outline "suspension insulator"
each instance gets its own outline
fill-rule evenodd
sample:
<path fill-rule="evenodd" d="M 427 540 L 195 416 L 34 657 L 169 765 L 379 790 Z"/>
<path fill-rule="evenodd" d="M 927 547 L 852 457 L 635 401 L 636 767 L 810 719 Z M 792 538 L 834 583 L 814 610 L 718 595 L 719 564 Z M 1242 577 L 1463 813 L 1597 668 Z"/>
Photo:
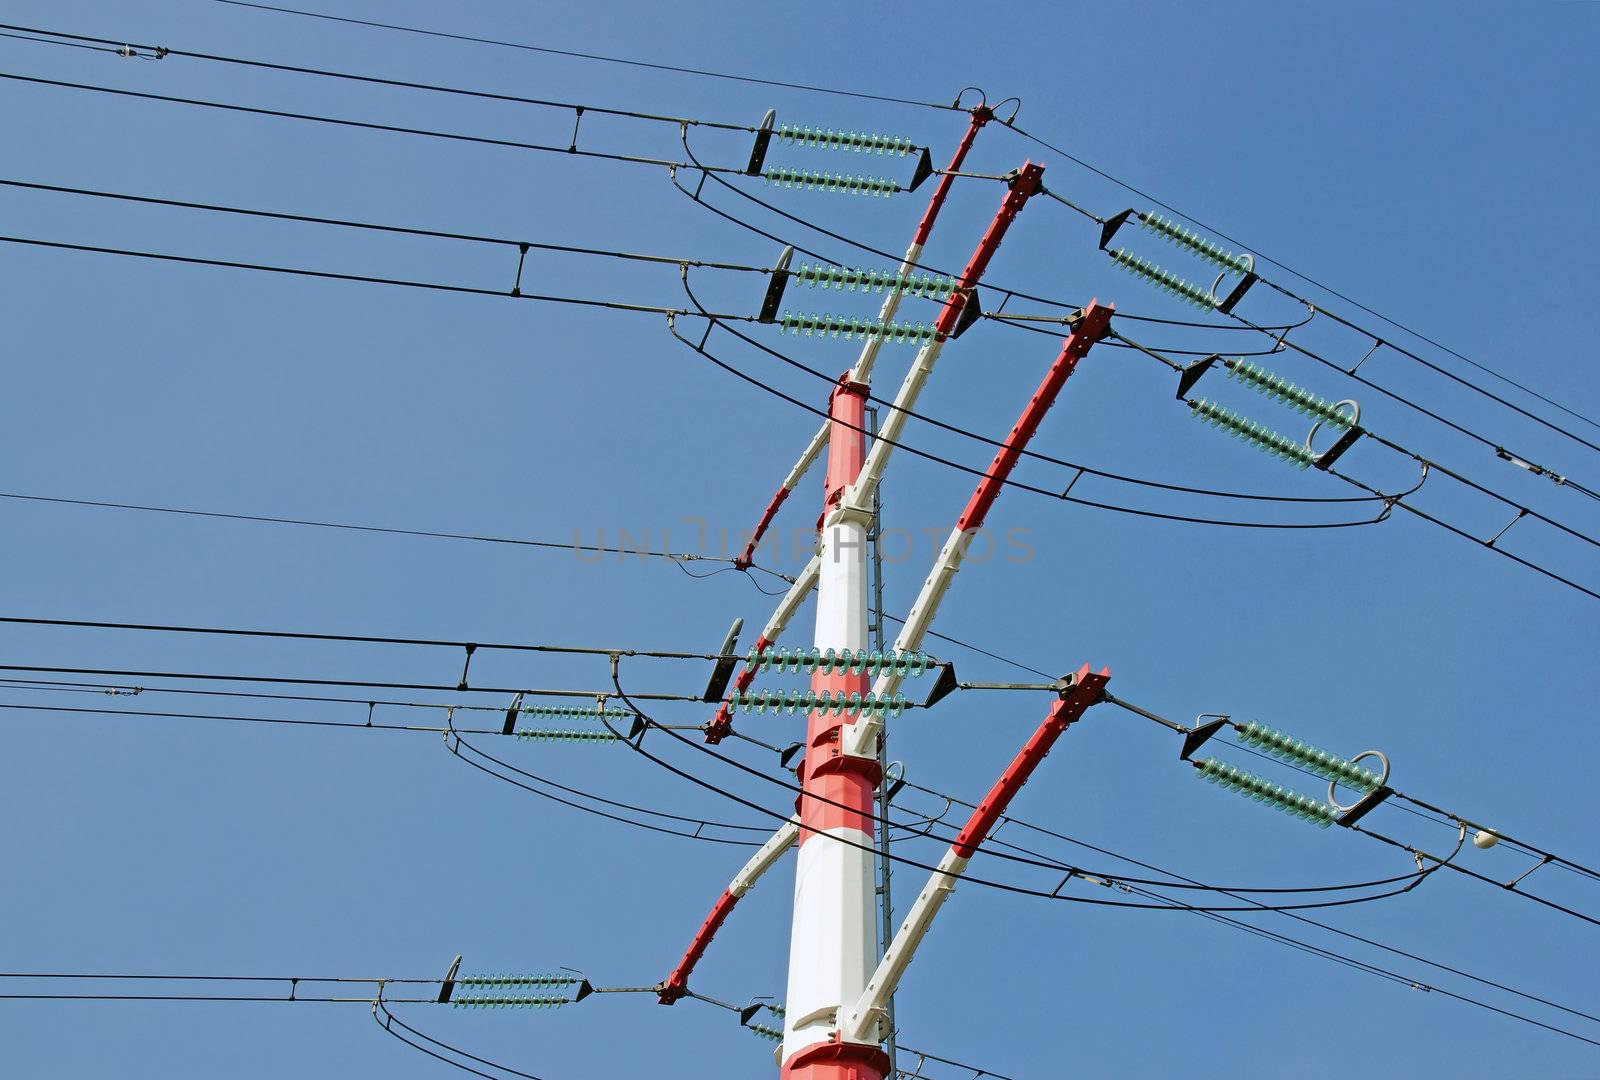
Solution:
<path fill-rule="evenodd" d="M 919 343 L 931 340 L 938 336 L 938 331 L 931 325 L 889 322 L 827 314 L 789 312 L 780 315 L 778 321 L 782 332 L 807 335 L 823 334 L 835 338 L 878 338 L 895 343 Z"/>
<path fill-rule="evenodd" d="M 761 713 L 769 709 L 776 713 L 827 712 L 836 716 L 844 714 L 895 718 L 903 714 L 907 706 L 905 697 L 898 693 L 888 697 L 867 693 L 850 692 L 849 694 L 811 691 L 747 690 L 734 692 L 730 699 L 730 705 L 743 711 Z"/>
<path fill-rule="evenodd" d="M 1263 394 L 1278 400 L 1299 412 L 1339 427 L 1349 427 L 1353 420 L 1352 415 L 1339 408 L 1336 404 L 1290 383 L 1282 377 L 1256 364 L 1242 361 L 1224 361 L 1225 369 L 1229 375 Z"/>
<path fill-rule="evenodd" d="M 1216 303 L 1208 291 L 1146 260 L 1133 255 L 1121 247 L 1107 253 L 1116 264 L 1136 275 L 1142 277 L 1175 296 L 1208 311 L 1216 308 Z"/>
<path fill-rule="evenodd" d="M 555 1008 L 572 1002 L 568 999 L 551 997 L 515 997 L 483 996 L 471 994 L 456 994 L 449 1003 L 452 1007 L 463 1008 Z"/>
<path fill-rule="evenodd" d="M 903 275 L 898 273 L 856 268 L 822 266 L 803 263 L 790 274 L 798 283 L 808 286 L 877 293 L 892 290 L 930 298 L 941 298 L 960 287 L 956 279 L 941 275 L 915 274 Z"/>
<path fill-rule="evenodd" d="M 585 708 L 568 706 L 522 705 L 518 710 L 521 715 L 565 720 L 588 719 L 627 719 L 632 717 L 633 713 L 627 710 L 613 709 Z"/>
<path fill-rule="evenodd" d="M 548 973 L 549 974 L 491 975 L 458 977 L 455 981 L 459 986 L 472 987 L 487 991 L 511 991 L 519 988 L 577 986 L 581 980 L 578 976 L 566 974 Z"/>
<path fill-rule="evenodd" d="M 1188 401 L 1194 416 L 1224 431 L 1301 469 L 1307 468 L 1317 460 L 1317 455 L 1292 439 L 1236 414 L 1204 398 Z"/>
<path fill-rule="evenodd" d="M 902 190 L 897 182 L 888 178 L 835 173 L 812 170 L 783 168 L 774 166 L 764 169 L 762 176 L 769 183 L 790 188 L 804 188 L 854 194 L 861 194 L 886 197 Z"/>
<path fill-rule="evenodd" d="M 576 743 L 617 741 L 622 737 L 607 731 L 597 731 L 566 729 L 531 729 L 514 731 L 513 734 L 520 738 L 534 740 L 558 742 L 572 742 Z"/>
<path fill-rule="evenodd" d="M 1334 822 L 1336 811 L 1324 803 L 1212 758 L 1206 758 L 1194 763 L 1197 772 L 1203 779 L 1289 814 L 1321 828 L 1326 828 Z"/>
<path fill-rule="evenodd" d="M 1189 229 L 1156 214 L 1141 212 L 1138 216 L 1141 225 L 1165 239 L 1227 270 L 1242 274 L 1251 272 L 1251 261 L 1245 257 L 1234 254 Z"/>
<path fill-rule="evenodd" d="M 802 145 L 819 149 L 908 156 L 920 148 L 908 138 L 868 133 L 850 132 L 786 124 L 778 127 L 774 133 L 785 143 Z"/>
<path fill-rule="evenodd" d="M 1235 725 L 1241 740 L 1245 745 L 1260 749 L 1284 761 L 1301 766 L 1323 778 L 1363 792 L 1372 791 L 1382 782 L 1379 775 L 1335 754 L 1304 742 L 1256 721 L 1246 721 Z"/>
<path fill-rule="evenodd" d="M 780 648 L 769 648 L 765 650 L 752 649 L 745 661 L 750 669 L 811 673 L 815 672 L 861 674 L 893 673 L 905 677 L 917 677 L 938 666 L 940 661 L 923 652 L 885 652 L 860 650 L 853 654 L 851 650 Z"/>

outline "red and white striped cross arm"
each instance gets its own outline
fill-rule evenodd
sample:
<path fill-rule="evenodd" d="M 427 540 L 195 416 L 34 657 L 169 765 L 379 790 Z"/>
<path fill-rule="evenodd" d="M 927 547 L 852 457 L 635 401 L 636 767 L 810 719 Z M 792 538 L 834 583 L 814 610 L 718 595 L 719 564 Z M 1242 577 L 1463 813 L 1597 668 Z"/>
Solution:
<path fill-rule="evenodd" d="M 876 1041 L 886 1036 L 880 1025 L 885 1016 L 885 1003 L 894 993 L 917 948 L 972 857 L 1061 734 L 1092 705 L 1101 700 L 1110 675 L 1107 668 L 1093 674 L 1087 664 L 1076 673 L 1067 689 L 1063 690 L 1050 711 L 979 804 L 952 843 L 911 908 L 855 1006 L 841 1019 L 840 1034 L 842 1041 Z"/>
<path fill-rule="evenodd" d="M 941 603 L 952 585 L 974 533 L 982 525 L 1015 466 L 1079 362 L 1107 332 L 1114 306 L 1091 301 L 1029 400 L 959 516 L 909 612 L 893 646 L 896 652 L 919 651 Z M 854 756 L 875 756 L 875 741 L 881 729 L 882 718 L 864 715 L 849 731 L 843 753 Z M 898 691 L 904 676 L 889 670 L 877 678 L 872 689 L 875 695 L 892 695 Z"/>
<path fill-rule="evenodd" d="M 987 229 L 975 249 L 959 279 L 960 288 L 948 297 L 935 322 L 936 335 L 921 348 L 906 375 L 873 443 L 857 479 L 845 496 L 842 509 L 870 514 L 874 494 L 908 417 L 933 370 L 945 343 L 955 331 L 965 307 L 1012 224 L 1031 196 L 1040 190 L 1043 166 L 1026 161 L 1008 184 L 1007 192 Z"/>
<path fill-rule="evenodd" d="M 897 273 L 899 279 L 904 280 L 918 267 L 922 252 L 954 180 L 974 142 L 978 132 L 994 114 L 985 105 L 971 110 L 969 127 L 953 154 L 945 174 L 940 176 Z M 825 420 L 768 504 L 743 550 L 734 560 L 734 565 L 744 570 L 753 564 L 754 554 L 783 503 L 816 461 L 828 441 L 830 422 Z M 848 378 L 852 382 L 868 384 L 883 338 L 868 336 Z M 879 321 L 886 324 L 894 319 L 904 294 L 902 286 L 889 290 L 880 310 Z"/>
<path fill-rule="evenodd" d="M 757 654 L 763 653 L 775 643 L 804 601 L 817 584 L 820 571 L 820 556 L 814 554 L 782 598 L 752 647 Z M 704 728 L 704 740 L 710 744 L 718 744 L 732 729 L 729 700 L 723 700 L 713 718 Z M 747 662 L 736 677 L 734 683 L 735 694 L 748 689 L 757 671 L 756 666 Z"/>
<path fill-rule="evenodd" d="M 689 977 L 737 902 L 796 842 L 798 834 L 798 818 L 791 818 L 759 849 L 734 877 L 725 891 L 721 894 L 678 963 L 657 991 L 659 1004 L 670 1005 L 685 996 Z"/>

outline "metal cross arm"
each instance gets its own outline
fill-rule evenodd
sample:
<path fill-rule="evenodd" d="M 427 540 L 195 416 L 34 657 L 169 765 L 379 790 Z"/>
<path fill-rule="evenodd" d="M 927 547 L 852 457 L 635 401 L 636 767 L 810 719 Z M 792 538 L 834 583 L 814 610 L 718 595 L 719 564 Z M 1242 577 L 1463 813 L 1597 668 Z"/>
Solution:
<path fill-rule="evenodd" d="M 753 646 L 756 655 L 762 653 L 776 642 L 801 605 L 817 584 L 820 568 L 820 557 L 814 555 L 781 599 Z M 731 730 L 731 720 L 728 701 L 722 701 L 712 720 L 705 727 L 704 736 L 706 743 L 718 744 Z M 735 692 L 741 692 L 748 689 L 757 671 L 757 666 L 746 663 L 734 680 Z"/>
<path fill-rule="evenodd" d="M 854 1008 L 844 1017 L 840 1026 L 841 1039 L 859 1041 L 884 1036 L 878 1029 L 885 1002 L 893 995 L 917 948 L 972 857 L 1062 733 L 1092 705 L 1100 701 L 1109 678 L 1108 668 L 1094 674 L 1086 664 L 1077 672 L 1041 723 L 982 799 L 939 862 L 938 867 L 913 904 Z"/>
<path fill-rule="evenodd" d="M 672 1005 L 687 993 L 688 978 L 738 901 L 795 843 L 798 835 L 798 820 L 792 817 L 759 849 L 734 877 L 725 891 L 721 894 L 674 969 L 658 988 L 658 1002 L 664 1005 Z"/>
<path fill-rule="evenodd" d="M 980 529 L 1020 457 L 1082 358 L 1107 332 L 1114 307 L 1091 301 L 1071 334 L 1063 340 L 1060 351 L 1023 408 L 1006 442 L 998 451 L 957 520 L 915 600 L 894 644 L 895 651 L 908 652 L 920 649 L 927 632 L 962 563 L 974 532 Z M 881 727 L 881 720 L 869 717 L 851 729 L 844 753 L 861 756 L 870 753 Z M 875 695 L 893 694 L 900 688 L 901 676 L 889 671 L 877 679 L 872 688 Z"/>
<path fill-rule="evenodd" d="M 937 182 L 926 209 L 896 274 L 896 281 L 905 282 L 919 265 L 922 253 L 954 178 L 951 173 L 959 171 L 980 130 L 994 114 L 982 106 L 972 110 L 969 128 L 955 150 L 945 174 Z M 781 506 L 818 458 L 828 441 L 830 422 L 825 420 L 768 504 L 743 550 L 733 561 L 736 566 L 746 568 L 752 564 L 755 551 Z M 848 377 L 854 382 L 868 383 L 883 339 L 881 335 L 869 335 Z M 789 273 L 787 267 L 792 247 L 779 259 L 762 317 L 771 320 Z M 881 306 L 878 319 L 880 324 L 888 324 L 896 315 L 905 291 L 903 284 L 890 289 Z"/>

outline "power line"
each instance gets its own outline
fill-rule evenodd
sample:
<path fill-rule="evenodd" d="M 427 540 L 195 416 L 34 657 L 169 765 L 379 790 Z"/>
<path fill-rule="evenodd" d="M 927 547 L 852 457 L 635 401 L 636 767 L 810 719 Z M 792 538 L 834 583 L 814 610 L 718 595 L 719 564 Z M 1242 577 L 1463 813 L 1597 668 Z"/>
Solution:
<path fill-rule="evenodd" d="M 677 257 L 635 254 L 623 251 L 507 238 L 242 207 L 0 178 L 0 186 L 213 212 L 417 236 L 474 242 L 510 247 L 571 253 L 674 266 L 770 274 L 771 268 Z M 1370 497 L 1314 497 L 1265 495 L 1222 491 L 1137 478 L 1072 462 L 1026 448 L 1021 455 L 1117 482 L 1193 494 L 1244 500 L 1290 503 L 1354 503 L 1380 501 Z M 910 410 L 908 415 L 992 446 L 1004 446 L 1000 441 Z M 831 382 L 832 378 L 752 339 L 729 326 L 724 328 L 748 343 L 792 365 Z M 876 397 L 872 400 L 888 404 L 884 399 Z"/>
<path fill-rule="evenodd" d="M 1384 517 L 1328 523 L 1266 522 L 1243 522 L 1145 510 L 1085 499 L 1008 478 L 1004 485 L 1067 503 L 1143 517 L 1183 523 L 1254 529 L 1292 530 L 1344 528 L 1378 524 Z M 812 414 L 827 418 L 828 412 L 799 399 L 741 370 L 678 332 L 673 322 L 669 319 L 669 331 L 681 342 L 720 369 L 762 390 Z M 972 476 L 985 477 L 985 471 L 915 447 L 901 440 L 890 443 L 914 456 L 920 457 Z M 843 426 L 865 432 L 864 428 L 845 423 Z M 713 316 L 710 320 L 713 328 L 721 324 Z"/>
<path fill-rule="evenodd" d="M 1242 328 L 1253 330 L 1266 335 L 1274 341 L 1273 348 L 1257 353 L 1229 353 L 1236 356 L 1272 355 L 1289 348 L 1372 389 L 1413 410 L 1451 428 L 1493 450 L 1506 461 L 1512 459 L 1498 442 L 1448 418 L 1437 412 L 1358 374 L 1355 369 L 1347 369 L 1288 338 L 1288 332 L 1305 323 L 1270 327 L 1256 324 L 1233 312 L 1228 313 Z M 784 210 L 744 190 L 708 168 L 703 172 L 708 178 L 730 191 L 770 212 L 818 233 L 864 251 L 886 258 L 894 258 L 891 254 Z M 780 242 L 787 242 L 713 206 L 678 182 L 674 174 L 674 186 L 694 201 L 730 221 Z M 1306 305 L 1313 314 L 1321 314 L 1369 335 L 1377 344 L 1390 344 L 1326 310 L 1317 308 L 1298 297 L 1293 297 Z M 1028 294 L 994 285 L 986 287 L 1011 295 L 1046 303 L 1059 304 L 1063 302 Z M 1561 476 L 1559 482 L 1593 498 L 1600 499 L 1600 494 L 1582 484 Z M 1213 351 L 1164 349 L 1163 351 L 1176 355 L 1206 356 L 1213 355 Z M 686 154 L 699 170 L 700 164 L 690 147 L 685 133 L 682 138 Z M 1113 330 L 1109 335 L 1135 349 L 1143 348 Z M 1600 452 L 1600 444 L 1592 444 L 1561 429 L 1555 429 Z M 835 261 L 808 249 L 790 244 L 816 258 L 831 262 Z M 1294 295 L 1268 281 L 1268 285 L 1290 296 Z M 1534 471 L 1555 476 L 1550 470 L 1535 467 Z M 921 269 L 938 272 L 938 268 L 917 264 Z M 1043 329 L 1018 326 L 1019 329 L 1032 329 L 1039 333 Z M 1070 317 L 1065 317 L 1062 321 L 1070 321 Z"/>
<path fill-rule="evenodd" d="M 460 540 L 574 553 L 618 554 L 623 557 L 658 558 L 676 562 L 708 562 L 734 564 L 733 558 L 703 554 L 629 547 L 581 544 L 576 538 L 570 543 L 556 541 L 370 525 L 342 522 L 215 511 L 186 508 L 6 492 L 0 492 L 0 498 L 38 503 L 136 511 L 255 523 L 266 523 L 423 538 Z M 753 564 L 751 568 L 780 577 L 775 571 Z"/>
<path fill-rule="evenodd" d="M 239 0 L 214 0 L 233 6 L 307 17 L 322 20 L 477 44 L 484 44 L 544 54 L 609 63 L 774 87 L 938 109 L 959 109 L 959 106 L 942 106 L 900 97 L 863 92 L 853 92 L 799 83 L 635 60 L 438 31 L 370 20 L 366 20 Z"/>
<path fill-rule="evenodd" d="M 293 276 L 419 289 L 423 290 L 543 302 L 639 313 L 692 317 L 696 314 L 679 308 L 627 303 L 620 301 L 533 294 L 515 289 L 499 290 L 453 284 L 401 279 L 236 261 L 89 245 L 22 237 L 0 236 L 0 242 L 36 247 L 129 257 L 182 264 L 248 270 Z M 754 316 L 728 315 L 732 321 L 756 321 Z"/>
<path fill-rule="evenodd" d="M 1257 902 L 1248 908 L 1232 909 L 1192 905 L 1167 897 L 1162 904 L 1143 905 L 1057 895 L 1053 899 L 1109 906 L 1185 911 L 1216 918 L 1261 936 L 1285 940 L 1298 948 L 1316 953 L 1359 970 L 1364 970 L 1401 984 L 1436 992 L 1468 1004 L 1597 1046 L 1600 1041 L 1457 992 L 1434 986 L 1364 961 L 1355 960 L 1344 955 L 1230 918 L 1219 912 L 1235 910 L 1281 911 L 1310 906 L 1341 906 L 1340 902 L 1311 905 L 1267 905 Z M 785 816 L 684 771 L 630 743 L 635 750 L 674 774 L 741 804 L 776 817 Z M 890 859 L 922 869 L 933 870 L 939 869 L 901 856 L 890 855 Z M 719 758 L 723 756 L 673 734 L 675 738 Z M 963 872 L 958 878 L 980 884 L 992 884 Z M 1006 891 L 1037 892 L 999 883 L 992 883 Z M 860 847 L 844 838 L 828 834 L 829 841 Z M 625 702 L 628 696 L 619 688 L 619 695 Z M 1419 873 L 1426 875 L 1434 872 L 1437 867 Z M 642 712 L 647 723 L 654 724 Z"/>
<path fill-rule="evenodd" d="M 792 89 L 838 97 L 880 101 L 942 111 L 962 111 L 958 100 L 950 105 L 836 87 L 781 81 L 698 68 L 685 67 L 432 30 L 398 24 L 349 18 L 292 8 L 237 0 L 214 0 L 220 3 L 398 32 L 658 70 L 702 77 Z M 1354 299 L 1336 289 L 1252 248 L 1257 258 L 1274 265 L 1377 318 L 1585 423 L 1600 428 L 1600 422 L 1544 395 L 1530 387 Z M 1014 117 L 1000 121 L 1006 128 L 1074 164 L 1240 247 L 1250 247 L 1241 241 L 1053 143 L 1017 125 Z M 1356 328 L 1407 356 L 1424 364 L 1428 361 L 1371 332 Z M 1056 196 L 1059 201 L 1098 221 L 1103 219 Z"/>
<path fill-rule="evenodd" d="M 1067 160 L 1237 246 L 1250 249 L 1256 258 L 1274 265 L 1296 277 L 1427 343 L 1571 416 L 1599 428 L 1600 422 L 1557 402 L 1526 385 L 1439 342 L 1404 324 L 1365 305 L 1334 288 L 1252 248 L 1243 242 L 1072 154 L 1064 149 L 1009 122 L 1004 125 L 1031 142 L 1057 153 Z M 1496 397 L 1480 388 L 1436 367 L 1419 356 L 1365 329 L 1346 323 L 1371 338 L 1490 397 Z M 1065 204 L 1096 220 L 1104 220 L 1069 203 Z M 1335 318 L 1324 309 L 1317 309 Z M 1512 408 L 1517 406 L 1502 402 Z"/>
<path fill-rule="evenodd" d="M 1600 600 L 1600 592 L 1583 585 L 1548 568 L 1498 546 L 1498 542 L 1512 525 L 1526 517 L 1533 518 L 1591 546 L 1600 547 L 1600 540 L 1518 502 L 1367 429 L 1352 424 L 1349 429 L 1411 459 L 1421 466 L 1421 477 L 1413 487 L 1403 492 L 1386 493 L 1332 467 L 1330 462 L 1319 470 L 1384 501 L 1385 507 L 1378 520 L 1385 519 L 1395 505 L 1421 518 L 1469 540 L 1591 598 Z M 1516 517 L 1491 539 L 1484 540 L 1465 530 L 1421 509 L 1405 499 L 1419 491 L 1434 470 L 1467 487 L 1517 511 Z M 1156 351 L 1118 335 L 1141 352 L 1157 360 L 1175 372 L 1183 372 L 1183 366 Z M 1185 397 L 1178 399 L 1193 407 L 1193 401 Z"/>

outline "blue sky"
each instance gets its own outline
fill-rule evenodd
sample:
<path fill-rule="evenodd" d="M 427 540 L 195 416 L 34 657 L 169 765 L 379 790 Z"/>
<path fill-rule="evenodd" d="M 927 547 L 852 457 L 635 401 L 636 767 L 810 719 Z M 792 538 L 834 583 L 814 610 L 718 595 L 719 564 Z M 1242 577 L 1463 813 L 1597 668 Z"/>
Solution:
<path fill-rule="evenodd" d="M 325 10 L 566 48 L 943 101 L 967 84 L 1024 99 L 1019 123 L 1086 160 L 1590 416 L 1600 412 L 1588 267 L 1597 237 L 1592 6 L 1355 5 L 1333 10 L 1135 4 L 1008 11 L 828 4 L 770 15 L 748 6 L 341 3 Z M 698 532 L 748 528 L 814 427 L 814 417 L 721 372 L 673 340 L 656 317 L 4 246 L 9 374 L 0 410 L 3 492 L 564 541 L 634 536 L 692 549 Z M 8 838 L 0 898 L 5 970 L 434 977 L 460 952 L 467 971 L 581 969 L 598 984 L 643 985 L 664 977 L 744 851 L 647 833 L 559 807 L 466 768 L 431 735 L 5 710 Z M 1596 602 L 1405 514 L 1361 529 L 1259 531 L 1170 524 L 1008 491 L 990 525 L 1025 531 L 1034 557 L 964 569 L 937 628 L 1049 672 L 1107 663 L 1113 692 L 1184 722 L 1205 711 L 1259 719 L 1342 753 L 1383 748 L 1400 789 L 1590 864 Z M 1051 903 L 965 885 L 940 917 L 898 997 L 904 1041 L 1006 1074 L 1336 1076 L 1367 1062 L 1419 1076 L 1600 1075 L 1596 1048 L 1182 914 Z M 734 615 L 758 625 L 773 603 L 737 573 L 696 580 L 660 561 L 4 500 L 2 615 L 711 651 Z M 4 178 L 764 266 L 777 248 L 673 191 L 664 170 L 236 115 L 13 82 L 6 87 Z M 965 124 L 959 115 L 340 26 L 191 0 L 146 6 L 17 0 L 13 22 L 178 48 L 749 124 L 761 117 L 905 135 L 946 155 Z M 1103 705 L 1067 735 L 1014 806 L 1018 816 L 1211 883 L 1336 883 L 1405 873 L 1405 857 L 1343 830 L 1318 831 L 1193 781 L 1161 729 Z M 362 1006 L 0 1002 L 8 1072 L 33 1077 L 449 1075 L 375 1029 Z M 506 288 L 515 252 L 0 189 L 5 235 Z M 404 1012 L 421 1029 L 538 1076 L 755 1076 L 771 1049 L 716 1008 L 622 995 L 551 1013 Z M 1163 482 L 1284 495 L 1349 495 L 1333 478 L 1290 470 L 1189 420 L 1155 363 L 1105 346 L 1090 354 L 1034 443 L 1039 451 Z M 155 63 L 0 39 L 0 72 L 564 145 L 571 115 L 170 58 Z M 1439 874 L 1405 897 L 1315 915 L 1334 925 L 1579 1008 L 1593 999 L 1592 927 L 1458 875 Z M 459 652 L 7 626 L 0 637 L 9 664 L 453 683 Z M 916 782 L 975 799 L 1044 714 L 1044 697 L 965 693 L 893 727 L 890 750 Z M 1023 211 L 989 277 L 1027 291 L 1173 319 L 1194 313 L 1111 267 L 1083 219 L 1041 199 Z M 920 406 L 930 415 L 999 436 L 1056 352 L 1052 339 L 984 323 L 949 348 Z M 689 815 L 759 826 L 768 820 L 614 748 L 519 745 L 489 749 L 559 782 Z M 740 906 L 696 976 L 696 988 L 734 1002 L 783 992 L 791 877 L 785 863 Z M 1498 461 L 1484 448 L 1365 390 L 1366 425 L 1586 533 L 1600 528 L 1596 503 Z M 1382 353 L 1362 373 L 1593 487 L 1600 455 Z M 917 536 L 913 554 L 887 567 L 886 607 L 904 612 L 973 478 L 900 454 L 884 483 L 885 524 Z M 675 270 L 532 252 L 523 289 L 680 305 Z M 749 188 L 786 209 L 885 250 L 902 251 L 924 203 Z M 360 720 L 364 706 L 5 689 L 3 702 Z M 968 168 L 990 174 L 1042 160 L 1051 190 L 1108 214 L 1133 196 L 996 126 L 982 135 Z M 1253 922 L 1600 1038 L 1597 1026 L 1266 914 Z M 1085 479 L 1075 495 L 1169 512 L 1335 521 L 1343 512 L 1154 494 Z M 608 673 L 593 659 L 478 655 L 474 678 L 500 685 L 603 687 Z M 959 267 L 1000 198 L 997 184 L 959 180 L 926 260 Z M 1598 588 L 1594 549 L 1521 522 L 1513 550 Z M 679 158 L 675 132 L 589 115 L 585 145 Z M 1419 504 L 1488 537 L 1507 512 L 1434 478 Z M 823 403 L 822 383 L 720 338 L 720 355 L 785 392 Z M 858 266 L 877 261 L 710 187 L 719 206 Z M 627 687 L 693 694 L 704 682 L 699 664 L 627 662 Z M 781 812 L 787 795 L 685 749 L 672 761 Z M 1415 467 L 1365 443 L 1343 464 L 1384 491 L 1409 485 Z M 699 273 L 695 286 L 720 311 L 754 310 L 760 279 Z M 1559 903 L 1600 912 L 1600 884 L 1546 868 L 1528 882 Z M 989 448 L 913 422 L 911 444 L 981 468 Z M 763 333 L 763 340 L 833 374 L 854 348 Z M 1384 808 L 1372 827 L 1438 852 L 1451 833 Z M 1359 388 L 1286 354 L 1266 363 L 1330 399 Z M 1218 379 L 1206 391 L 1298 436 L 1298 420 Z M 941 645 L 968 679 L 1016 679 L 1016 669 Z M 1529 865 L 1502 845 L 1463 864 L 1505 881 Z M 1123 332 L 1161 346 L 1214 348 L 1178 329 L 1122 322 Z M 744 139 L 697 133 L 702 159 L 743 164 Z M 1311 327 L 1306 345 L 1355 361 L 1357 336 Z M 812 524 L 821 484 L 808 478 L 779 526 Z M 1034 837 L 1050 857 L 1136 874 L 1127 865 Z M 1294 309 L 1259 290 L 1240 311 L 1276 323 Z M 892 391 L 912 354 L 886 348 L 877 388 Z M 1027 869 L 980 858 L 973 872 L 1037 886 Z M 1053 490 L 1071 474 L 1034 460 L 1017 477 Z M 857 313 L 847 297 L 799 293 L 794 306 Z M 750 732 L 786 743 L 791 721 L 747 719 Z M 784 149 L 783 162 L 824 168 L 857 164 Z M 1220 756 L 1287 782 L 1299 778 L 1224 748 Z M 697 724 L 707 709 L 678 703 L 657 717 Z M 1597 429 L 1517 396 L 1593 442 Z M 895 891 L 909 899 L 922 872 L 903 867 Z"/>

